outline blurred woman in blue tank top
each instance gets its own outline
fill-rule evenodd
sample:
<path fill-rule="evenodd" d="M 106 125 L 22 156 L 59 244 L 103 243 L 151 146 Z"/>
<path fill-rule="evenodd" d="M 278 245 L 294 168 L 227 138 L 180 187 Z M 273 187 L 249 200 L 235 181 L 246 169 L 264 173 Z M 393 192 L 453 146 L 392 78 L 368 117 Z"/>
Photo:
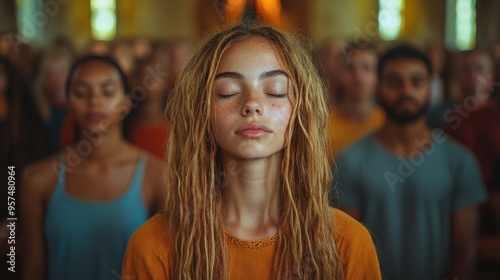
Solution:
<path fill-rule="evenodd" d="M 78 141 L 52 156 L 28 167 L 23 175 L 20 200 L 22 220 L 24 257 L 23 279 L 78 280 L 120 279 L 122 262 L 129 237 L 150 216 L 162 209 L 163 165 L 161 161 L 127 142 L 123 135 L 122 122 L 131 108 L 132 100 L 123 71 L 112 58 L 97 56 L 87 56 L 76 62 L 71 69 L 66 86 L 69 110 L 78 126 Z"/>

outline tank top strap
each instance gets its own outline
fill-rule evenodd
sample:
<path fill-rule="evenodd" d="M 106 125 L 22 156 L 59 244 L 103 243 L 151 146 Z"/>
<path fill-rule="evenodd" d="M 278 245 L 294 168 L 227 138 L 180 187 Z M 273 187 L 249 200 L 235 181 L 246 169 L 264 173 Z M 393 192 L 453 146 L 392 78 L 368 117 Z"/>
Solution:
<path fill-rule="evenodd" d="M 51 200 L 59 196 L 61 193 L 64 187 L 65 179 L 65 169 L 64 152 L 61 151 L 58 157 L 58 161 L 56 170 L 57 174 L 57 179 L 55 188 L 51 198 Z"/>
<path fill-rule="evenodd" d="M 147 159 L 147 154 L 145 153 L 141 153 L 135 171 L 130 187 L 129 194 L 140 197 L 141 189 L 144 173 L 146 163 Z"/>
<path fill-rule="evenodd" d="M 61 188 L 64 186 L 65 178 L 65 165 L 64 156 L 64 152 L 61 151 L 59 155 L 59 163 L 58 161 L 59 166 L 58 166 L 59 168 L 57 176 L 58 176 L 57 184 L 57 188 Z"/>

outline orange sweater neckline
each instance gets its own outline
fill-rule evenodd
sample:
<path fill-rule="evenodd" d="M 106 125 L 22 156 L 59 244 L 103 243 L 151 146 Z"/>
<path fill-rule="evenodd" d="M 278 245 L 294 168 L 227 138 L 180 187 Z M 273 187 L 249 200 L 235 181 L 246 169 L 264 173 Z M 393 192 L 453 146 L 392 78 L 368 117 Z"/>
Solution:
<path fill-rule="evenodd" d="M 235 246 L 247 249 L 258 249 L 270 246 L 275 245 L 278 239 L 278 234 L 277 234 L 273 236 L 258 240 L 244 240 L 237 237 L 228 232 L 229 231 L 224 230 L 224 232 L 228 240 Z"/>

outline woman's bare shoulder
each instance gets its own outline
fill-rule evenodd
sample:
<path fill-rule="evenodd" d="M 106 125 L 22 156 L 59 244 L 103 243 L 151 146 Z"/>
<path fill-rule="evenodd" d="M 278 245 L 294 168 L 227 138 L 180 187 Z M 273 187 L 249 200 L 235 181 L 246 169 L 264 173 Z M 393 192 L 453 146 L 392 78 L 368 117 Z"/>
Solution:
<path fill-rule="evenodd" d="M 63 168 L 66 169 L 69 167 L 64 166 L 64 163 L 60 161 L 61 153 L 57 153 L 36 162 L 29 164 L 24 170 L 22 175 L 22 179 L 23 185 L 45 185 L 56 182 L 59 174 Z"/>
<path fill-rule="evenodd" d="M 49 198 L 58 181 L 59 175 L 62 170 L 68 169 L 68 167 L 64 166 L 64 163 L 60 161 L 61 153 L 57 153 L 41 160 L 30 164 L 24 169 L 21 180 L 21 187 L 20 191 L 23 196 L 29 195 L 29 196 L 41 198 L 45 201 Z"/>

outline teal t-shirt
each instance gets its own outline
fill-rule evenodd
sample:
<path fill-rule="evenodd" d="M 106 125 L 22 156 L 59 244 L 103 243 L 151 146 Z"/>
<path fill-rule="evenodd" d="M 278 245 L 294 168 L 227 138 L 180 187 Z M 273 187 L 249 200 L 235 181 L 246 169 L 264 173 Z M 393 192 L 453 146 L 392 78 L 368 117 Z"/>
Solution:
<path fill-rule="evenodd" d="M 341 153 L 336 161 L 337 171 L 337 190 L 331 189 L 330 198 L 335 204 L 359 211 L 364 223 L 371 233 L 379 254 L 381 268 L 384 279 L 444 279 L 450 259 L 451 249 L 451 224 L 453 212 L 480 204 L 486 200 L 486 194 L 478 166 L 474 157 L 457 143 L 445 136 L 435 137 L 430 146 L 423 152 L 406 157 L 397 156 L 384 149 L 376 140 L 375 135 L 371 134 Z"/>

